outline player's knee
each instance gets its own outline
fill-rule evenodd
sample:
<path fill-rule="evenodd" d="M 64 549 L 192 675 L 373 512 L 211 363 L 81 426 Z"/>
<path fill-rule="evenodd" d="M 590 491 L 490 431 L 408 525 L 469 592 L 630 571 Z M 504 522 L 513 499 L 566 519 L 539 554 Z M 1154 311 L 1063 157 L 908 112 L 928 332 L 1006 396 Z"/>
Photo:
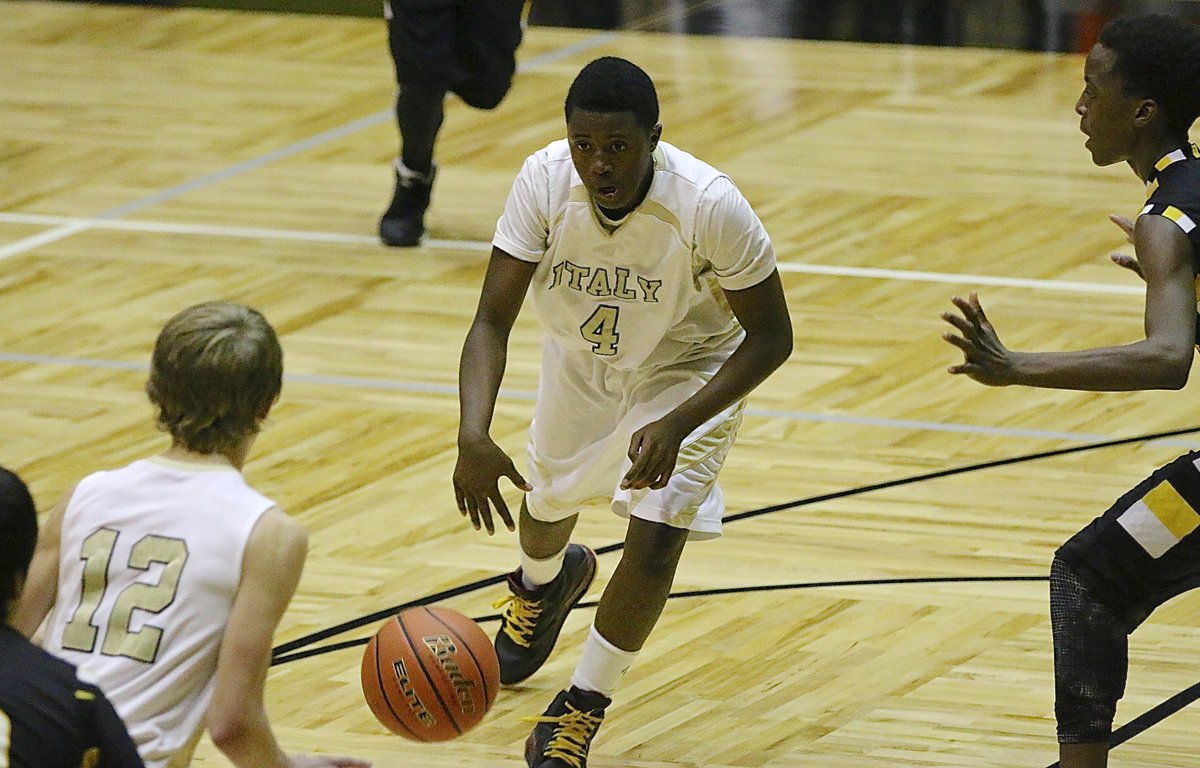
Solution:
<path fill-rule="evenodd" d="M 500 104 L 510 89 L 512 81 L 511 77 L 493 77 L 480 79 L 456 86 L 453 91 L 467 104 L 475 109 L 492 110 Z"/>
<path fill-rule="evenodd" d="M 1060 697 L 1056 699 L 1055 708 L 1058 743 L 1063 744 L 1087 744 L 1109 742 L 1116 711 L 1116 700 L 1109 701 L 1083 695 L 1068 698 Z"/>

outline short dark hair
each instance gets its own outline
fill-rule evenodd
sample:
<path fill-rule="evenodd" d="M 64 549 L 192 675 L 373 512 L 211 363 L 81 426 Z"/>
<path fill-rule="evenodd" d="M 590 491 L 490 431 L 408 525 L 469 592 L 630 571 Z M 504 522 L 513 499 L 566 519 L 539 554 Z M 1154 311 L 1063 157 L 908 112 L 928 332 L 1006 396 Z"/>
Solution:
<path fill-rule="evenodd" d="M 1124 82 L 1125 91 L 1135 97 L 1153 99 L 1165 115 L 1168 132 L 1185 135 L 1200 114 L 1200 28 L 1180 18 L 1155 14 L 1144 14 L 1117 18 L 1107 24 L 1101 31 L 1099 42 L 1115 53 L 1114 69 Z"/>
<path fill-rule="evenodd" d="M 568 91 L 564 106 L 565 116 L 568 121 L 574 108 L 604 113 L 621 112 L 633 112 L 639 126 L 648 130 L 657 125 L 659 118 L 659 107 L 656 90 L 652 80 L 646 72 L 628 60 L 611 56 L 596 59 L 584 67 L 576 77 Z"/>
<path fill-rule="evenodd" d="M 18 578 L 24 579 L 28 572 L 36 544 L 38 529 L 37 512 L 27 485 L 14 473 L 0 466 L 0 618 L 7 620 L 10 605 L 16 596 L 16 586 Z"/>

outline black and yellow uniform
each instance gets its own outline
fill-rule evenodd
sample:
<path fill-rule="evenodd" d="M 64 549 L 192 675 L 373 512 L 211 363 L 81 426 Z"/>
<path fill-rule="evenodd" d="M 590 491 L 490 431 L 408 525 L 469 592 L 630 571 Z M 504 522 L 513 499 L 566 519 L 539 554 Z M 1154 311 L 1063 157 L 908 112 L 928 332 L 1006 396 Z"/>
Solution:
<path fill-rule="evenodd" d="M 9 768 L 145 768 L 123 723 L 109 702 L 97 687 L 81 682 L 72 666 L 36 647 L 8 625 L 0 623 L 0 765 Z"/>
<path fill-rule="evenodd" d="M 1128 637 L 1158 606 L 1177 595 L 1200 586 L 1200 452 L 1191 452 L 1160 468 L 1115 502 L 1109 509 L 1058 549 L 1051 571 L 1051 613 L 1055 639 L 1056 707 L 1060 743 L 1091 743 L 1107 740 L 1118 700 L 1123 695 L 1128 666 Z M 1194 272 L 1200 275 L 1200 149 L 1190 144 L 1161 157 L 1147 183 L 1148 200 L 1140 215 L 1160 215 L 1176 223 L 1192 244 Z M 1197 301 L 1200 309 L 1200 282 L 1197 278 Z M 1200 321 L 1196 341 L 1200 345 Z"/>
<path fill-rule="evenodd" d="M 1200 583 L 1200 469 L 1195 465 L 1200 456 L 1189 454 L 1160 469 L 1116 502 L 1110 509 L 1062 546 L 1057 554 L 1067 565 L 1120 609 L 1138 613 Z M 1200 149 L 1193 144 L 1167 154 L 1156 163 L 1155 172 L 1147 182 L 1148 200 L 1140 215 L 1161 215 L 1177 224 L 1192 243 L 1194 268 L 1200 274 Z M 1158 598 L 1154 605 L 1145 605 L 1150 596 Z"/>

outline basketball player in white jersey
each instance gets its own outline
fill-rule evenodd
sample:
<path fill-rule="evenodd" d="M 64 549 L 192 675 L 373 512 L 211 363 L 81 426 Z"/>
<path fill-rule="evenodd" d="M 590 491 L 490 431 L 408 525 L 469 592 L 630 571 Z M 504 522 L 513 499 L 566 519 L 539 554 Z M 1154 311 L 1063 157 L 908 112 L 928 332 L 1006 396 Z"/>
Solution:
<path fill-rule="evenodd" d="M 298 584 L 307 550 L 307 534 L 269 499 L 251 489 L 240 473 L 248 453 L 282 386 L 282 351 L 274 330 L 258 311 L 236 304 L 216 302 L 190 307 L 169 320 L 156 340 L 146 392 L 158 411 L 158 424 L 172 436 L 172 446 L 161 455 L 86 477 L 52 511 L 38 544 L 25 593 L 15 613 L 14 626 L 30 636 L 49 614 L 42 641 L 46 649 L 72 663 L 104 691 L 126 723 L 147 767 L 186 766 L 205 726 L 216 746 L 239 768 L 369 765 L 351 758 L 285 756 L 275 740 L 263 707 L 263 689 L 271 654 L 272 636 Z"/>
<path fill-rule="evenodd" d="M 724 506 L 717 476 L 740 424 L 744 397 L 789 357 L 792 332 L 772 245 L 759 219 L 728 176 L 661 140 L 656 91 L 647 73 L 628 61 L 608 56 L 589 63 L 576 78 L 565 99 L 567 137 L 529 156 L 517 177 L 497 227 L 480 301 L 460 362 L 461 421 L 454 484 L 459 509 L 478 528 L 494 532 L 493 514 L 515 528 L 497 484 L 502 475 L 527 492 L 520 511 L 520 567 L 508 577 L 511 594 L 496 643 L 503 683 L 514 684 L 533 674 L 549 656 L 569 610 L 585 593 L 597 570 L 593 552 L 568 540 L 582 505 L 601 497 L 628 521 L 623 557 L 604 592 L 570 686 L 553 700 L 526 742 L 526 763 L 537 768 L 581 768 L 615 687 L 659 619 L 686 540 L 719 537 Z M 544 328 L 543 367 L 528 449 L 529 483 L 488 435 L 512 327 L 527 293 Z"/>

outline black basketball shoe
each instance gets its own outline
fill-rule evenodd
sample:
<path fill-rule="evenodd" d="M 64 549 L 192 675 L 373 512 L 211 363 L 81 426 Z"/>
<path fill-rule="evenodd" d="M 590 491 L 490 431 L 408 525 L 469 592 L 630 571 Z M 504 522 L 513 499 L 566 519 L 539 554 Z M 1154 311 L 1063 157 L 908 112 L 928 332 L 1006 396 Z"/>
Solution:
<path fill-rule="evenodd" d="M 526 589 L 522 583 L 520 568 L 508 575 L 509 596 L 495 604 L 497 608 L 507 605 L 494 644 L 500 667 L 501 682 L 509 686 L 529 677 L 541 667 L 550 655 L 569 611 L 583 596 L 594 579 L 597 568 L 594 552 L 582 545 L 569 544 L 560 573 L 553 581 L 535 590 Z"/>
<path fill-rule="evenodd" d="M 559 693 L 541 717 L 528 719 L 537 723 L 525 744 L 525 758 L 529 768 L 586 768 L 589 747 L 603 719 L 606 707 L 611 703 L 611 699 L 599 693 L 583 690 L 573 686 Z"/>
<path fill-rule="evenodd" d="M 406 247 L 417 245 L 425 232 L 423 218 L 430 203 L 432 185 L 436 170 L 436 166 L 427 175 L 410 170 L 398 158 L 394 164 L 395 188 L 393 199 L 381 218 L 379 225 L 379 235 L 384 245 Z"/>

